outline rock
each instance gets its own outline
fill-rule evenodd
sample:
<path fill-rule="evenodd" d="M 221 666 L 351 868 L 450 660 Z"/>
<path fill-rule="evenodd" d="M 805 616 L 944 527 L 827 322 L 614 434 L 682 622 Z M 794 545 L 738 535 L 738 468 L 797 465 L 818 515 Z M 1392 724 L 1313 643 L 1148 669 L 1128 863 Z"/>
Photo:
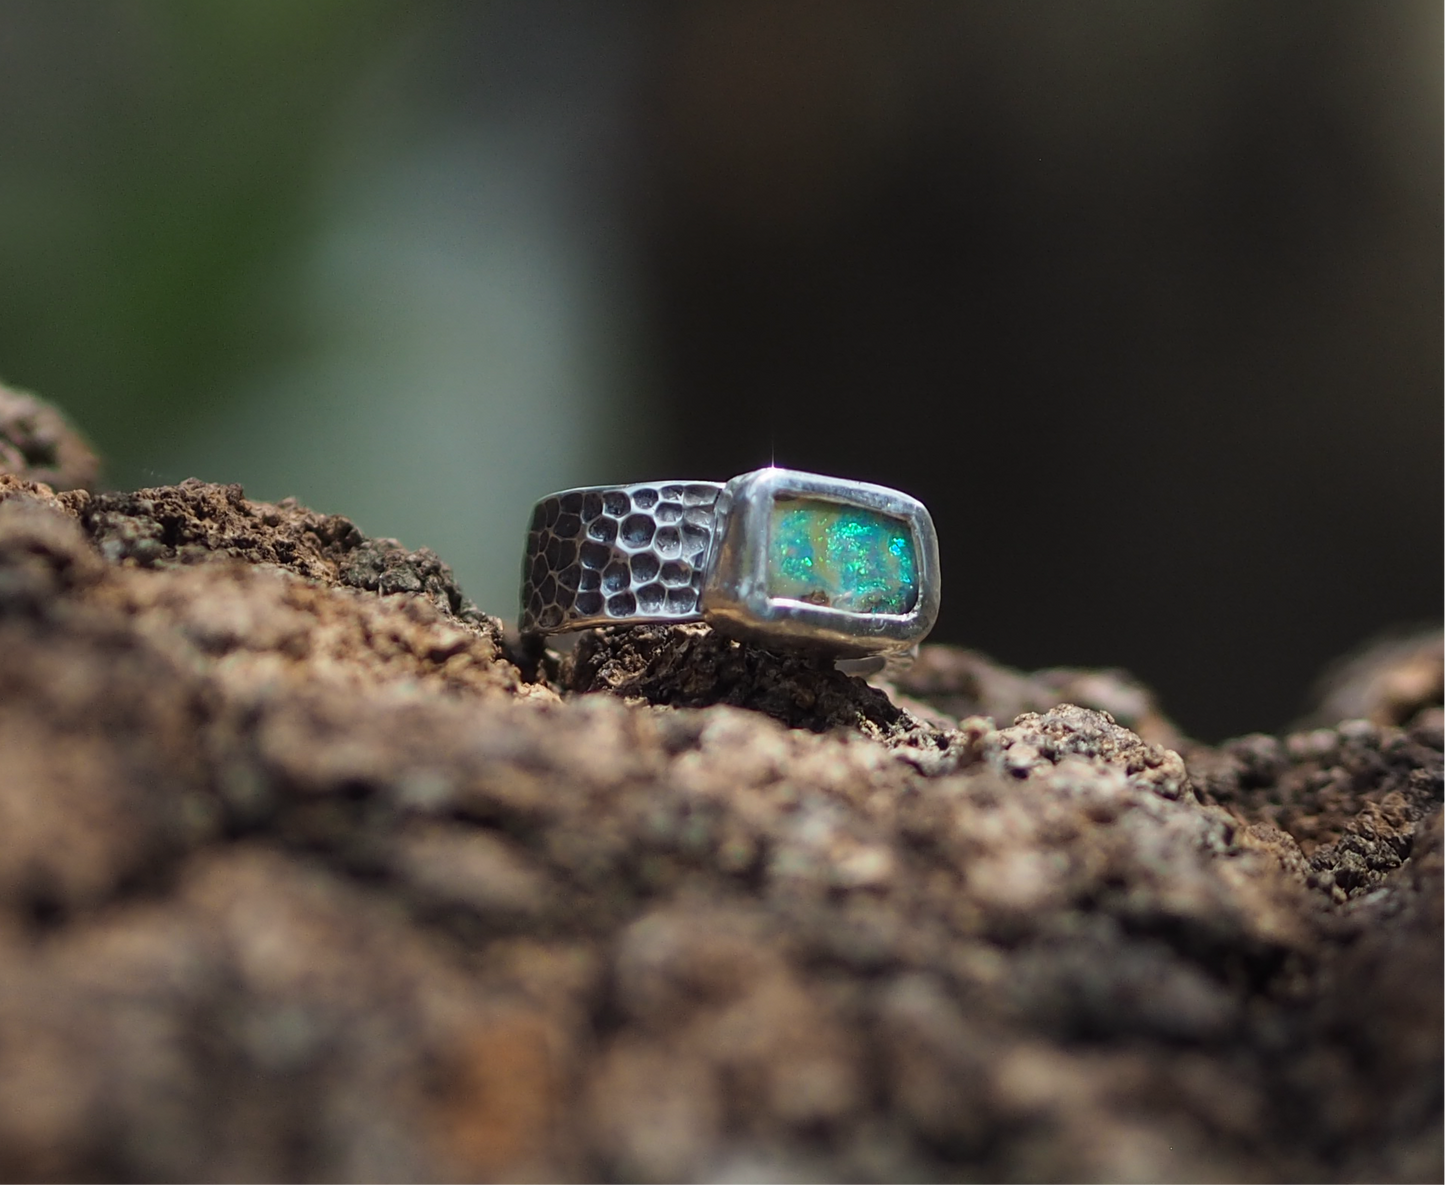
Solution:
<path fill-rule="evenodd" d="M 47 485 L 57 490 L 90 489 L 96 484 L 100 469 L 99 459 L 81 435 L 55 407 L 31 395 L 0 384 L 0 473 Z"/>
<path fill-rule="evenodd" d="M 878 685 L 686 626 L 586 635 L 571 657 L 545 656 L 534 680 L 511 662 L 497 621 L 470 607 L 440 559 L 362 536 L 347 520 L 197 482 L 127 494 L 85 494 L 6 476 L 0 495 L 0 1174 L 33 1179 L 795 1179 L 1428 1180 L 1441 1175 L 1441 748 L 1438 706 L 1413 704 L 1408 721 L 1349 722 L 1178 753 L 1149 694 L 1119 673 L 1010 673 L 966 652 L 925 647 L 916 672 Z"/>
<path fill-rule="evenodd" d="M 1438 709 L 1445 680 L 1445 637 L 1439 629 L 1423 629 L 1408 633 L 1386 635 L 1330 667 L 1313 692 L 1316 704 L 1303 720 L 1302 727 L 1329 725 L 1345 719 L 1367 719 L 1379 725 L 1407 726 L 1420 713 Z"/>
<path fill-rule="evenodd" d="M 1292 734 L 1284 738 L 1256 735 L 1228 742 L 1215 752 L 1200 750 L 1191 754 L 1191 768 L 1203 801 L 1221 805 L 1244 823 L 1268 828 L 1268 842 L 1298 851 L 1299 857 L 1284 857 L 1306 872 L 1308 883 L 1340 901 L 1373 889 L 1409 860 L 1417 830 L 1439 814 L 1442 796 L 1442 762 L 1439 735 L 1406 730 L 1353 719 L 1331 728 Z"/>
<path fill-rule="evenodd" d="M 985 716 L 1008 722 L 1024 712 L 1042 712 L 1064 701 L 1105 712 L 1147 741 L 1178 750 L 1184 737 L 1163 713 L 1152 692 L 1124 671 L 1057 668 L 1025 673 L 999 665 L 981 654 L 954 646 L 930 645 L 923 647 L 917 661 L 878 682 L 888 684 L 898 695 L 921 703 L 956 720 L 972 716 Z"/>
<path fill-rule="evenodd" d="M 906 717 L 883 692 L 835 670 L 832 663 L 801 654 L 781 654 L 733 641 L 699 623 L 679 626 L 650 626 L 590 631 L 583 635 L 575 651 L 561 664 L 560 684 L 573 693 L 607 691 L 624 698 L 677 707 L 702 707 L 723 704 L 757 710 L 791 726 L 821 731 L 840 726 L 862 727 L 877 736 L 906 725 Z"/>
<path fill-rule="evenodd" d="M 178 486 L 77 498 L 68 502 L 106 558 L 145 567 L 161 567 L 205 561 L 220 556 L 281 567 L 311 579 L 385 594 L 403 592 L 423 594 L 443 611 L 480 624 L 484 617 L 464 598 L 448 566 L 426 547 L 410 553 L 394 540 L 367 538 L 344 516 L 316 514 L 288 499 L 276 505 L 245 500 L 240 485 L 219 486 L 189 479 Z M 500 622 L 489 623 L 500 637 Z"/>

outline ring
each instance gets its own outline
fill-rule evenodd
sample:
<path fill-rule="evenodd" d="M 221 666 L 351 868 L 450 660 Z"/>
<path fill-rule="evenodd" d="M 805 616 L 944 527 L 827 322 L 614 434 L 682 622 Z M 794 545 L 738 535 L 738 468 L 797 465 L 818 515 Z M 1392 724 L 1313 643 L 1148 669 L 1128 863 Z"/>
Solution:
<path fill-rule="evenodd" d="M 940 590 L 937 540 L 930 514 L 918 499 L 884 487 L 771 467 L 747 473 L 727 482 L 677 481 L 570 489 L 544 497 L 533 510 L 523 569 L 520 628 L 524 638 L 594 627 L 706 621 L 723 634 L 769 646 L 827 651 L 842 658 L 909 650 L 931 630 L 938 612 Z"/>

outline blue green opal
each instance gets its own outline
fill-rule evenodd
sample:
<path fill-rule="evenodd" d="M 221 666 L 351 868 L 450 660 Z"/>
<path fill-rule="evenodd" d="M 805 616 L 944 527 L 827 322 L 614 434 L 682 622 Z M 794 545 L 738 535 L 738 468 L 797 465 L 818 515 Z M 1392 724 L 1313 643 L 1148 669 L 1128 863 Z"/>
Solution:
<path fill-rule="evenodd" d="M 767 583 L 768 597 L 797 600 L 855 613 L 902 615 L 912 610 L 918 599 L 917 563 L 911 529 L 903 521 L 862 508 L 805 497 L 777 497 L 773 503 L 770 528 Z"/>

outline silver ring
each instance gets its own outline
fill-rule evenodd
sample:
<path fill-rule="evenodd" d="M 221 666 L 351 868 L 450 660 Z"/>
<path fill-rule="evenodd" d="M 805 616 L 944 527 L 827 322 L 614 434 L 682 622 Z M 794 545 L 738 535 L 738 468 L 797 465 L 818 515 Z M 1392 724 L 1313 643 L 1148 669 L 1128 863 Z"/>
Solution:
<path fill-rule="evenodd" d="M 768 646 L 815 649 L 846 658 L 911 649 L 928 633 L 937 617 L 940 589 L 937 538 L 927 509 L 916 499 L 885 487 L 768 467 L 723 482 L 675 481 L 571 489 L 550 495 L 536 503 L 528 536 L 521 592 L 521 634 L 534 637 L 592 627 L 706 621 L 722 633 Z"/>

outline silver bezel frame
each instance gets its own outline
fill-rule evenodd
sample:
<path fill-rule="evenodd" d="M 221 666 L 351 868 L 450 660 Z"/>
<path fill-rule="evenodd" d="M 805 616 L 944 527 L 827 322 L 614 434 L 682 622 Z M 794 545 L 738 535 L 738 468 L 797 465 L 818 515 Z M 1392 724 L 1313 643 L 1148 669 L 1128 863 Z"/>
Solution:
<path fill-rule="evenodd" d="M 765 468 L 736 477 L 726 484 L 716 506 L 718 523 L 701 596 L 702 616 L 722 632 L 765 645 L 814 648 L 842 656 L 861 656 L 909 649 L 930 631 L 936 619 L 940 600 L 938 543 L 928 510 L 917 499 L 885 487 L 778 468 Z M 911 612 L 899 615 L 858 613 L 767 595 L 767 567 L 772 504 L 778 495 L 828 501 L 867 509 L 906 522 L 913 534 L 919 595 Z"/>

